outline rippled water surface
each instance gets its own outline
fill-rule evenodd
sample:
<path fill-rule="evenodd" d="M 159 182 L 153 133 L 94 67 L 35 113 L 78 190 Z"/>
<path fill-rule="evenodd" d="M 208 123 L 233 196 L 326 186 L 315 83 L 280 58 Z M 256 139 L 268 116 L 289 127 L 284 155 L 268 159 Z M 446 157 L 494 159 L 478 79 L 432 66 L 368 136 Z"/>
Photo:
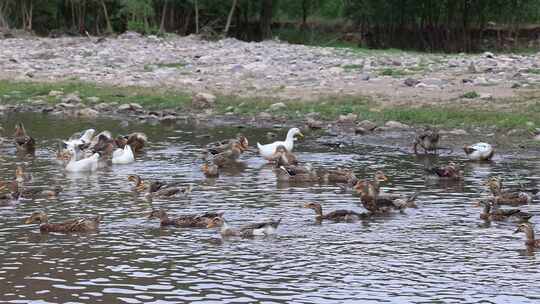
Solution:
<path fill-rule="evenodd" d="M 118 121 L 106 120 L 91 122 L 45 118 L 39 115 L 21 114 L 2 118 L 2 124 L 9 134 L 15 121 L 22 120 L 39 144 L 35 159 L 17 159 L 10 141 L 1 144 L 0 174 L 2 179 L 12 178 L 16 163 L 24 163 L 33 174 L 33 185 L 60 185 L 65 189 L 58 200 L 26 200 L 13 204 L 0 205 L 0 303 L 178 303 L 191 302 L 220 303 L 233 302 L 296 303 L 455 302 L 538 303 L 540 299 L 540 253 L 524 249 L 523 234 L 512 234 L 516 225 L 508 223 L 485 223 L 478 218 L 480 210 L 471 203 L 485 191 L 482 183 L 488 175 L 504 174 L 507 184 L 515 186 L 519 182 L 529 186 L 539 186 L 539 160 L 516 161 L 502 157 L 492 164 L 472 164 L 459 157 L 452 160 L 465 164 L 465 180 L 462 184 L 427 183 L 421 173 L 426 159 L 417 159 L 396 149 L 365 146 L 339 153 L 313 145 L 314 133 L 295 148 L 301 160 L 328 167 L 342 165 L 354 168 L 358 176 L 364 177 L 381 168 L 391 179 L 384 187 L 384 191 L 408 194 L 420 190 L 419 208 L 358 223 L 331 223 L 315 224 L 313 211 L 300 207 L 306 201 L 321 202 L 325 210 L 348 209 L 363 211 L 356 196 L 332 184 L 300 186 L 278 184 L 271 168 L 254 153 L 245 153 L 241 158 L 246 167 L 226 174 L 214 181 L 206 180 L 200 171 L 199 148 L 207 142 L 234 136 L 237 128 L 207 129 L 191 126 L 164 127 L 132 124 L 123 129 Z M 87 127 L 123 134 L 133 131 L 147 132 L 151 142 L 134 164 L 106 169 L 92 175 L 66 175 L 54 158 L 57 140 Z M 143 215 L 153 208 L 164 208 L 174 214 L 222 210 L 234 226 L 258 219 L 283 218 L 277 237 L 247 240 L 232 239 L 222 240 L 216 230 L 160 228 L 158 221 L 147 221 Z M 195 187 L 190 197 L 148 202 L 131 193 L 126 177 L 134 172 L 146 178 L 192 183 Z M 100 232 L 92 234 L 40 234 L 38 225 L 22 225 L 24 218 L 36 210 L 46 210 L 52 223 L 98 213 L 104 215 Z M 266 130 L 243 129 L 252 144 L 265 139 Z M 540 220 L 538 203 L 521 208 L 537 215 L 533 222 Z"/>

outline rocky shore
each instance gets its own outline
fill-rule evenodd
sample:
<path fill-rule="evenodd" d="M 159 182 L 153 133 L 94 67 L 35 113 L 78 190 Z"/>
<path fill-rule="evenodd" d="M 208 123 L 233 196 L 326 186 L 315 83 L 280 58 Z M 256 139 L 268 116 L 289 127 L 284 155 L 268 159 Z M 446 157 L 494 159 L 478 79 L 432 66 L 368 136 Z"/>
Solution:
<path fill-rule="evenodd" d="M 185 37 L 170 36 L 166 38 L 144 37 L 134 33 L 126 33 L 116 38 L 61 38 L 55 39 L 31 37 L 0 40 L 3 55 L 0 59 L 0 80 L 46 82 L 77 81 L 108 85 L 175 89 L 192 94 L 191 106 L 195 110 L 189 113 L 183 112 L 174 107 L 158 110 L 150 110 L 134 102 L 119 103 L 101 99 L 95 96 L 81 96 L 74 92 L 52 90 L 45 93 L 45 99 L 55 99 L 54 104 L 38 98 L 24 103 L 0 105 L 0 113 L 31 111 L 66 117 L 94 118 L 104 116 L 155 124 L 171 124 L 189 121 L 196 124 L 271 127 L 303 126 L 307 130 L 323 130 L 325 134 L 317 142 L 322 145 L 338 148 L 350 147 L 356 144 L 368 144 L 394 146 L 399 150 L 407 151 L 418 128 L 398 121 L 375 122 L 362 119 L 356 112 L 341 116 L 331 121 L 317 113 L 310 113 L 301 119 L 292 120 L 271 113 L 287 106 L 281 102 L 272 103 L 267 112 L 261 112 L 255 117 L 242 117 L 234 114 L 234 108 L 223 116 L 211 111 L 216 101 L 216 95 L 229 95 L 244 98 L 268 98 L 274 100 L 298 100 L 315 102 L 322 96 L 369 96 L 382 105 L 417 107 L 423 105 L 461 104 L 506 110 L 514 106 L 538 102 L 522 97 L 534 93 L 540 81 L 540 59 L 537 54 L 523 55 L 497 55 L 489 53 L 470 55 L 461 54 L 453 55 L 408 53 L 395 51 L 363 51 L 295 45 L 274 41 L 251 43 L 231 39 L 209 42 L 193 36 Z M 457 153 L 463 145 L 483 140 L 493 143 L 512 155 L 534 155 L 538 153 L 538 145 L 530 146 L 531 134 L 518 134 L 521 130 L 511 130 L 500 133 L 494 127 L 465 129 L 458 128 L 442 130 L 443 142 Z M 539 122 L 527 122 L 530 129 L 536 129 Z M 10 96 L 0 96 L 7 101 Z"/>
<path fill-rule="evenodd" d="M 424 104 L 429 103 L 453 102 L 457 99 L 470 97 L 478 102 L 490 102 L 494 99 L 519 97 L 523 93 L 536 88 L 540 82 L 540 58 L 537 53 L 524 55 L 483 53 L 475 55 L 457 54 L 453 55 L 343 49 L 296 45 L 275 41 L 251 43 L 229 38 L 213 42 L 202 40 L 196 36 L 159 38 L 154 36 L 144 36 L 128 32 L 116 38 L 59 38 L 55 39 L 32 37 L 5 39 L 0 40 L 2 55 L 0 59 L 0 79 L 44 81 L 77 80 L 110 85 L 176 88 L 193 92 L 208 92 L 245 97 L 270 97 L 280 99 L 314 100 L 326 95 L 360 95 L 377 96 L 380 102 Z"/>

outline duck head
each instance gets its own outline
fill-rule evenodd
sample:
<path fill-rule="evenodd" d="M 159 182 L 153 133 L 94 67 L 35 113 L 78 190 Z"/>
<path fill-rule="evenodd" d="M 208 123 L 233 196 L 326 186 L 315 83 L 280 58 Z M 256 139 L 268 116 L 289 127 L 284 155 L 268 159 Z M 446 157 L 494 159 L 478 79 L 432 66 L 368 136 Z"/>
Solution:
<path fill-rule="evenodd" d="M 163 209 L 154 209 L 156 210 L 152 210 L 148 215 L 148 219 L 159 219 L 166 218 L 167 216 L 166 211 Z"/>
<path fill-rule="evenodd" d="M 221 216 L 220 217 L 216 217 L 210 220 L 207 225 L 207 228 L 221 227 L 226 225 L 226 223 L 225 219 Z"/>
<path fill-rule="evenodd" d="M 304 136 L 299 129 L 295 127 L 290 129 L 287 134 L 287 138 L 289 138 L 293 139 L 297 136 L 301 138 L 305 137 Z"/>
<path fill-rule="evenodd" d="M 25 220 L 25 224 L 42 223 L 47 223 L 48 221 L 48 217 L 46 213 L 42 211 L 37 211 L 39 212 L 34 212 L 30 217 Z"/>
<path fill-rule="evenodd" d="M 303 208 L 306 208 L 311 209 L 315 211 L 317 215 L 322 216 L 322 207 L 320 203 L 310 202 L 309 203 L 305 203 L 303 206 Z"/>
<path fill-rule="evenodd" d="M 521 223 L 514 232 L 514 234 L 521 232 L 523 232 L 528 234 L 534 231 L 534 227 L 533 224 L 529 223 Z"/>
<path fill-rule="evenodd" d="M 384 174 L 384 172 L 379 170 L 379 171 L 376 172 L 374 176 L 375 177 L 375 181 L 379 182 L 383 182 L 388 181 L 388 177 Z"/>

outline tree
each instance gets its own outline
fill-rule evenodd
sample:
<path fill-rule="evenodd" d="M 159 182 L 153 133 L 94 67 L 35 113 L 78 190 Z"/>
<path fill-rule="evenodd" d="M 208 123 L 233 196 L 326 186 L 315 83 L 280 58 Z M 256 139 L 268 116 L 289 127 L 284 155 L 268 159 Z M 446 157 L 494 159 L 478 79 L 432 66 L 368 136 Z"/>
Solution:
<path fill-rule="evenodd" d="M 262 40 L 268 39 L 272 37 L 272 32 L 271 27 L 272 21 L 274 0 L 262 0 L 262 4 L 261 8 L 259 24 L 260 29 L 261 39 Z"/>

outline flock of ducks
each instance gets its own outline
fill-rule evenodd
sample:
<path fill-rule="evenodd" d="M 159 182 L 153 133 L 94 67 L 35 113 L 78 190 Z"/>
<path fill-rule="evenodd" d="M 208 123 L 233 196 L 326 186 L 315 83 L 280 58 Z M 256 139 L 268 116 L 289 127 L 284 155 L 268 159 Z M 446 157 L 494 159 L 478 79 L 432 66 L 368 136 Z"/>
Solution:
<path fill-rule="evenodd" d="M 317 168 L 308 163 L 301 163 L 293 152 L 295 140 L 304 136 L 298 128 L 293 128 L 288 131 L 285 140 L 266 144 L 257 143 L 258 154 L 273 165 L 278 182 L 299 183 L 331 183 L 342 184 L 344 189 L 351 188 L 359 197 L 365 212 L 359 212 L 351 210 L 336 210 L 324 213 L 322 204 L 315 202 L 306 202 L 303 207 L 314 211 L 317 223 L 327 220 L 339 222 L 353 222 L 393 212 L 402 212 L 408 208 L 417 208 L 415 201 L 419 193 L 408 196 L 387 194 L 381 191 L 381 184 L 389 180 L 383 171 L 374 172 L 372 178 L 359 180 L 350 168 Z M 138 132 L 114 138 L 108 130 L 95 135 L 95 129 L 89 129 L 63 140 L 56 157 L 67 172 L 93 172 L 106 166 L 128 164 L 134 162 L 137 154 L 142 151 L 148 139 L 143 133 Z M 500 205 L 518 206 L 532 203 L 536 189 L 505 189 L 500 177 L 490 177 L 485 184 L 490 193 L 489 197 L 478 201 L 476 206 L 483 207 L 480 218 L 487 221 L 497 221 L 512 220 L 520 224 L 515 232 L 525 232 L 527 246 L 540 248 L 540 240 L 535 239 L 533 226 L 528 220 L 533 216 L 518 209 L 501 209 Z M 223 237 L 237 237 L 246 238 L 260 235 L 265 236 L 275 234 L 282 219 L 257 222 L 236 228 L 229 225 L 222 212 L 209 212 L 197 214 L 188 214 L 172 217 L 164 209 L 156 209 L 147 214 L 147 218 L 160 220 L 160 226 L 171 226 L 187 228 L 218 228 Z M 208 144 L 204 150 L 202 171 L 207 178 L 218 178 L 222 170 L 238 166 L 241 155 L 250 149 L 248 139 L 241 134 L 235 138 Z M 28 199 L 41 197 L 56 198 L 62 190 L 59 186 L 48 189 L 26 187 L 25 184 L 31 177 L 26 174 L 22 166 L 17 166 L 13 181 L 0 182 L 0 202 L 17 201 L 21 198 Z M 50 223 L 46 213 L 39 211 L 32 214 L 25 222 L 26 224 L 39 223 L 41 232 L 86 232 L 98 230 L 102 216 L 75 219 L 59 223 Z M 142 195 L 147 199 L 172 197 L 181 194 L 187 195 L 193 189 L 176 183 L 167 184 L 159 181 L 147 181 L 137 175 L 129 175 L 127 180 L 133 183 L 132 190 Z M 436 153 L 439 148 L 440 135 L 435 128 L 427 128 L 416 135 L 413 144 L 413 152 L 418 155 L 420 148 L 425 153 Z M 456 163 L 451 162 L 442 166 L 425 168 L 426 177 L 453 181 L 463 180 L 463 172 Z M 15 125 L 14 142 L 18 153 L 34 155 L 36 141 L 26 133 L 23 123 Z M 476 161 L 490 161 L 494 154 L 494 148 L 485 142 L 464 147 L 464 151 L 469 159 Z"/>

